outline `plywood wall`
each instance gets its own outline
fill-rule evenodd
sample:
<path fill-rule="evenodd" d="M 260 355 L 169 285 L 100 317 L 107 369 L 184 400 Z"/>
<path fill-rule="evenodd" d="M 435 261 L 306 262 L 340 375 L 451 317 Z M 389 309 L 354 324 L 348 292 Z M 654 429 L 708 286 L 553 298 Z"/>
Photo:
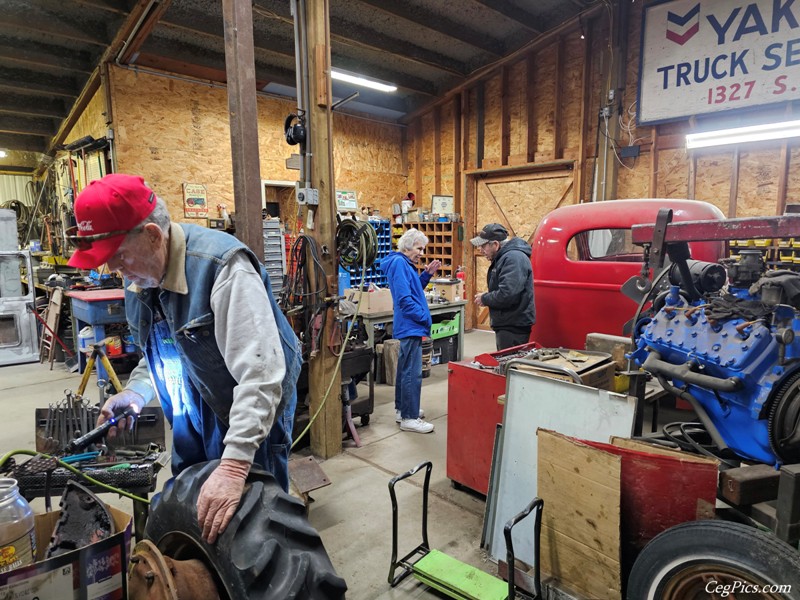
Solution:
<path fill-rule="evenodd" d="M 231 211 L 234 205 L 227 95 L 225 89 L 111 67 L 110 81 L 116 139 L 117 167 L 120 172 L 141 174 L 168 203 L 173 220 L 189 222 L 193 220 L 184 218 L 182 204 L 182 183 L 201 183 L 206 186 L 210 210 L 223 203 Z M 334 166 L 335 188 L 357 190 L 361 204 L 377 208 L 385 215 L 391 214 L 391 205 L 407 192 L 402 157 L 402 129 L 397 126 L 362 120 L 339 114 L 334 119 Z M 258 104 L 260 169 L 263 180 L 295 181 L 299 171 L 287 169 L 284 162 L 298 148 L 285 143 L 283 128 L 284 117 L 296 108 L 292 102 L 259 95 Z"/>
<path fill-rule="evenodd" d="M 93 96 L 71 130 L 65 137 L 64 144 L 69 144 L 83 137 L 88 136 L 98 139 L 106 136 L 107 130 L 107 115 L 103 88 L 101 87 Z"/>
<path fill-rule="evenodd" d="M 637 95 L 642 9 L 643 3 L 630 3 L 625 54 L 613 52 L 607 11 L 599 11 L 505 63 L 443 102 L 434 110 L 447 111 L 464 96 L 461 124 L 466 134 L 461 165 L 452 166 L 452 145 L 442 143 L 437 149 L 431 145 L 434 108 L 415 116 L 408 129 L 409 182 L 418 182 L 417 197 L 424 206 L 432 192 L 446 181 L 461 176 L 487 178 L 507 174 L 509 166 L 536 168 L 552 160 L 571 159 L 582 178 L 582 189 L 575 188 L 568 202 L 593 199 L 596 159 L 606 146 L 615 148 L 613 181 L 605 181 L 607 189 L 616 189 L 616 198 L 694 198 L 711 202 L 731 217 L 775 215 L 784 203 L 800 200 L 800 150 L 781 142 L 690 152 L 685 149 L 685 135 L 696 126 L 690 119 L 652 127 L 637 125 Z M 461 201 L 464 208 L 471 202 L 475 208 L 461 210 L 477 222 L 466 224 L 466 232 L 475 231 L 492 208 L 480 205 L 479 186 L 466 185 Z M 518 224 L 521 230 L 534 230 L 542 216 L 538 210 L 522 210 L 508 217 L 516 222 L 520 218 L 530 221 Z M 607 126 L 599 114 L 608 96 L 608 84 L 618 76 L 612 115 Z M 778 121 L 798 111 L 781 105 L 771 110 Z M 639 146 L 639 157 L 620 158 L 619 151 L 626 146 Z M 743 123 L 746 116 L 717 118 L 720 127 Z M 440 119 L 441 140 L 450 139 L 450 120 Z M 476 147 L 480 118 L 484 133 L 483 148 Z M 707 117 L 704 126 L 714 129 L 714 117 Z M 441 170 L 436 176 L 435 159 L 438 151 Z M 483 90 L 483 105 L 477 105 L 481 86 Z M 597 187 L 602 190 L 603 174 L 599 173 Z M 781 180 L 785 180 L 785 197 L 781 197 Z M 616 136 L 606 144 L 607 132 Z M 520 206 L 530 207 L 520 195 Z M 619 123 L 616 133 L 609 129 Z"/>

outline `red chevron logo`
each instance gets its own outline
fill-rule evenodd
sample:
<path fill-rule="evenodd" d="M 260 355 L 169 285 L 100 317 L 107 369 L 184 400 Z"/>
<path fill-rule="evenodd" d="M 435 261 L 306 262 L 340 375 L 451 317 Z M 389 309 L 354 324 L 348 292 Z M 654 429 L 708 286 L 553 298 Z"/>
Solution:
<path fill-rule="evenodd" d="M 699 23 L 696 23 L 684 33 L 680 35 L 673 31 L 667 30 L 666 33 L 666 38 L 671 41 L 680 45 L 683 45 L 696 34 L 699 30 Z"/>

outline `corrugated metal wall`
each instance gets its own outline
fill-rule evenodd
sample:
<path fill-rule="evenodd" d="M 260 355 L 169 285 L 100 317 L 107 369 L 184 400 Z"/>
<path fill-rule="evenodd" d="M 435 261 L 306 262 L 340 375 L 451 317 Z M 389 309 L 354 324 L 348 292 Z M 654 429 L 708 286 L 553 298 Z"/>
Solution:
<path fill-rule="evenodd" d="M 32 205 L 35 200 L 28 197 L 26 193 L 26 185 L 31 180 L 31 176 L 19 175 L 0 174 L 0 206 L 12 200 L 18 200 L 27 205 Z"/>

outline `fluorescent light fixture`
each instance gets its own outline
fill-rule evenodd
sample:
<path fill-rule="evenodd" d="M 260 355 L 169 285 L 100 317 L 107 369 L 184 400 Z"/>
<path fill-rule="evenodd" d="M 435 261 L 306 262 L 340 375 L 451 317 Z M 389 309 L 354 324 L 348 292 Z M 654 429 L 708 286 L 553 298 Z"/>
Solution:
<path fill-rule="evenodd" d="M 781 139 L 800 136 L 800 120 L 791 121 L 719 130 L 700 133 L 686 134 L 686 148 L 692 149 L 740 143 Z"/>
<path fill-rule="evenodd" d="M 4 158 L 8 156 L 7 152 L 4 150 L 0 150 L 0 158 Z"/>
<path fill-rule="evenodd" d="M 334 79 L 369 88 L 384 92 L 393 92 L 397 90 L 397 86 L 366 78 L 362 76 L 337 70 L 331 69 L 331 78 Z"/>

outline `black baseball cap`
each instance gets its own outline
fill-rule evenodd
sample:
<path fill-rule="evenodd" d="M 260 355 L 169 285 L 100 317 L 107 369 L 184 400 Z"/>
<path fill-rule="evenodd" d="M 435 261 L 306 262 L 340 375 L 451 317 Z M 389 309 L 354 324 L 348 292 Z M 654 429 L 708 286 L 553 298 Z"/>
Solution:
<path fill-rule="evenodd" d="M 508 232 L 502 224 L 492 223 L 483 227 L 478 236 L 470 240 L 474 246 L 481 246 L 491 241 L 504 241 L 508 236 Z"/>

